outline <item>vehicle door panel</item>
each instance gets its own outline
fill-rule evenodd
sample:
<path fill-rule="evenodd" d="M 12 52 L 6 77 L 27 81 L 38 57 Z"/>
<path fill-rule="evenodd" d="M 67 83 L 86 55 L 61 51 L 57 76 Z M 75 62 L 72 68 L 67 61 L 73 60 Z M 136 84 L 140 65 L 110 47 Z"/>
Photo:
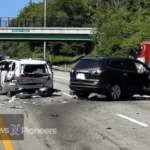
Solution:
<path fill-rule="evenodd" d="M 135 61 L 134 63 L 135 63 L 138 75 L 138 79 L 137 80 L 138 86 L 143 87 L 144 87 L 148 88 L 149 86 L 150 79 L 149 78 L 150 72 L 150 68 L 143 63 L 139 61 Z"/>
<path fill-rule="evenodd" d="M 6 61 L 3 61 L 0 65 L 0 89 L 2 89 L 4 82 L 6 72 L 5 67 Z"/>
<path fill-rule="evenodd" d="M 121 60 L 120 67 L 120 68 L 122 72 L 122 79 L 124 86 L 125 90 L 129 92 L 135 92 L 136 90 L 137 85 L 138 87 L 137 79 L 138 81 L 138 73 L 137 73 L 135 64 L 131 61 L 129 60 L 123 60 L 122 62 Z"/>
<path fill-rule="evenodd" d="M 2 71 L 3 67 L 3 66 L 5 62 L 3 60 L 0 64 L 0 89 L 1 87 L 1 77 L 2 73 L 3 69 Z"/>
<path fill-rule="evenodd" d="M 110 83 L 114 82 L 117 83 L 115 82 L 121 83 L 122 81 L 122 72 L 119 67 L 120 61 L 116 60 L 110 60 L 112 59 L 109 60 L 106 62 L 107 70 L 105 74 L 106 81 L 104 82 Z M 111 77 L 110 75 L 111 73 Z"/>
<path fill-rule="evenodd" d="M 15 68 L 16 66 L 14 62 L 10 62 L 9 68 L 6 75 L 5 82 L 10 82 L 12 79 L 15 73 Z"/>
<path fill-rule="evenodd" d="M 1 86 L 2 87 L 0 88 L 5 89 L 6 80 L 7 74 L 9 71 L 9 66 L 11 62 L 9 61 L 5 61 L 2 67 L 1 78 L 1 82 L 0 80 Z"/>
<path fill-rule="evenodd" d="M 129 91 L 133 91 L 132 92 L 137 90 L 135 89 L 137 86 L 137 73 L 135 72 L 123 71 L 122 73 L 122 77 L 124 82 L 124 86 L 125 90 Z"/>

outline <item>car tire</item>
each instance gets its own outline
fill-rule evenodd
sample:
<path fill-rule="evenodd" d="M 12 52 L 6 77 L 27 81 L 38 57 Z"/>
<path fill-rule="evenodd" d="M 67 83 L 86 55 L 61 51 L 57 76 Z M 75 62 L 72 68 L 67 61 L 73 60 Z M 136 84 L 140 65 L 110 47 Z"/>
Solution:
<path fill-rule="evenodd" d="M 19 93 L 15 95 L 16 98 L 23 99 L 30 99 L 32 96 L 32 94 L 26 93 Z"/>
<path fill-rule="evenodd" d="M 38 94 L 42 97 L 52 96 L 52 95 L 54 91 L 53 89 L 50 89 L 46 91 L 40 91 L 40 94 Z"/>
<path fill-rule="evenodd" d="M 0 95 L 6 95 L 7 93 L 2 86 L 0 90 Z"/>
<path fill-rule="evenodd" d="M 109 87 L 108 91 L 107 98 L 111 100 L 119 100 L 121 98 L 122 94 L 121 86 L 118 84 L 113 84 Z"/>
<path fill-rule="evenodd" d="M 3 95 L 4 94 L 2 86 L 0 90 L 0 95 Z"/>
<path fill-rule="evenodd" d="M 46 96 L 52 96 L 53 92 L 54 94 L 54 89 L 49 89 L 48 95 Z"/>
<path fill-rule="evenodd" d="M 80 99 L 87 99 L 89 97 L 90 93 L 88 92 L 84 92 L 86 91 L 82 92 L 84 91 L 75 91 L 75 95 Z"/>
<path fill-rule="evenodd" d="M 17 92 L 10 91 L 8 93 L 7 91 L 7 96 L 10 97 L 14 96 L 16 93 Z"/>

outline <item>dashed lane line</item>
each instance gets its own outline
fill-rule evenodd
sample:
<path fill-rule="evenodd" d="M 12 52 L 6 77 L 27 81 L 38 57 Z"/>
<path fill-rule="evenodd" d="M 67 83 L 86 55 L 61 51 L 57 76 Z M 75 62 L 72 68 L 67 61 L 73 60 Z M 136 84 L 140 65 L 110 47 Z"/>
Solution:
<path fill-rule="evenodd" d="M 125 119 L 135 123 L 142 126 L 147 127 L 149 127 L 149 125 L 136 120 L 121 114 L 115 114 L 118 116 Z"/>

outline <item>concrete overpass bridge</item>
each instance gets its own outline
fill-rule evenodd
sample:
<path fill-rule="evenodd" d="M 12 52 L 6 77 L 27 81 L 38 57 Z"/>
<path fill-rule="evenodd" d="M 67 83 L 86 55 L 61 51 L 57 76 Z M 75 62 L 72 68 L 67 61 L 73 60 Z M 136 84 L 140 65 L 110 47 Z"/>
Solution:
<path fill-rule="evenodd" d="M 86 27 L 0 27 L 0 40 L 11 40 L 16 41 L 14 40 L 21 41 L 29 41 L 33 40 L 40 41 L 90 41 L 92 40 L 91 36 L 94 30 L 94 28 Z"/>
<path fill-rule="evenodd" d="M 63 18 L 47 18 L 47 22 L 46 26 L 48 27 L 43 27 L 43 22 L 44 18 L 20 18 L 22 19 L 16 18 L 12 18 L 8 17 L 6 18 L 0 17 L 0 40 L 24 40 L 28 41 L 30 40 L 55 41 L 81 41 L 90 41 L 92 40 L 91 35 L 93 33 L 92 22 L 83 19 Z"/>

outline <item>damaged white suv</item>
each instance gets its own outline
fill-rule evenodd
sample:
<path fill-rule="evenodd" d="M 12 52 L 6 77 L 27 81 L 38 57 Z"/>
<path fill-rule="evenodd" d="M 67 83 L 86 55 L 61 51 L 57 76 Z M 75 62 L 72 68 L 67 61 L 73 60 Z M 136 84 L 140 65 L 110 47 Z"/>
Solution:
<path fill-rule="evenodd" d="M 19 91 L 26 91 L 33 92 L 38 91 L 43 96 L 47 96 L 52 94 L 53 92 L 53 74 L 51 65 L 50 61 L 33 59 L 21 59 L 19 60 L 5 60 L 0 62 L 0 93 L 6 93 L 10 96 L 11 96 Z"/>

